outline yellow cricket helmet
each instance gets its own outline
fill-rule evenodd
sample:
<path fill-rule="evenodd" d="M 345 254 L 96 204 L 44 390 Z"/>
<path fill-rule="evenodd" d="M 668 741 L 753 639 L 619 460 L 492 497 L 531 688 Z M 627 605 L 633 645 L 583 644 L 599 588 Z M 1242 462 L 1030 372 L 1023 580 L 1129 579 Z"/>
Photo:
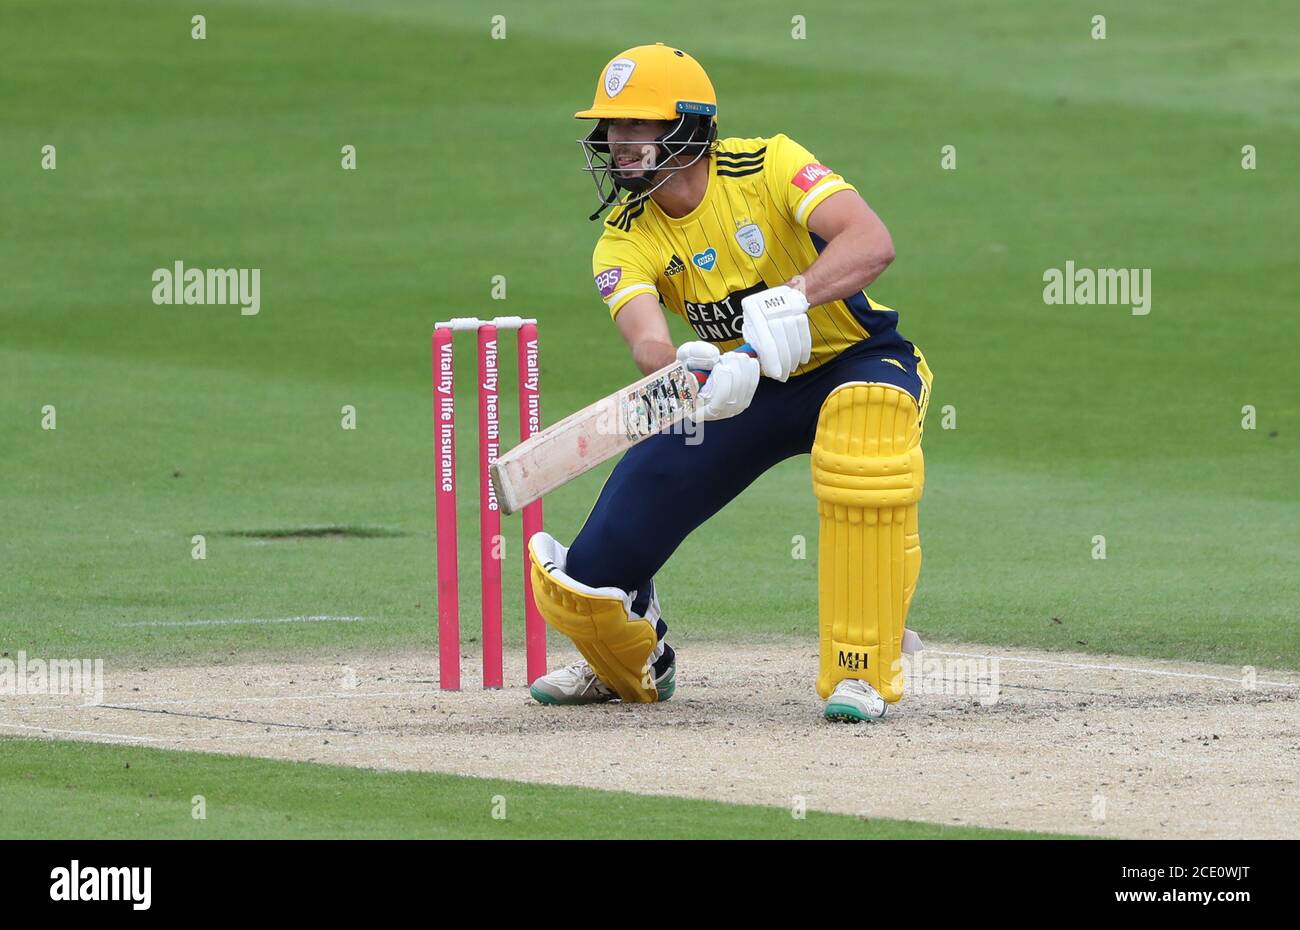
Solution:
<path fill-rule="evenodd" d="M 688 167 L 704 156 L 717 138 L 717 103 L 712 83 L 699 63 L 684 51 L 658 43 L 628 49 L 611 60 L 600 73 L 592 106 L 575 114 L 576 118 L 598 120 L 596 127 L 584 138 L 578 140 L 586 158 L 586 170 L 594 176 L 601 207 L 591 216 L 593 220 L 620 199 L 620 189 L 633 197 L 646 197 L 678 171 Z M 672 124 L 653 139 L 638 140 L 639 144 L 654 146 L 654 165 L 648 170 L 615 167 L 608 144 L 608 120 L 627 119 L 662 121 Z M 689 160 L 671 165 L 667 162 L 691 152 Z"/>
<path fill-rule="evenodd" d="M 574 117 L 601 119 L 624 118 L 675 120 L 684 113 L 714 116 L 718 107 L 712 83 L 701 65 L 684 51 L 657 43 L 628 49 L 611 60 L 601 72 L 591 108 L 576 112 Z"/>

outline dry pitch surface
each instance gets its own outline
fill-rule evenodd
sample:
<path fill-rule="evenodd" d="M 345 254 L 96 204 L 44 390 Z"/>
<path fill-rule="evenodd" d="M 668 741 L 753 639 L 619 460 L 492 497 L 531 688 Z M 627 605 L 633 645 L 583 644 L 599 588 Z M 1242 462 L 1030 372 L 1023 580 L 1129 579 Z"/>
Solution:
<path fill-rule="evenodd" d="M 803 645 L 687 646 L 681 650 L 678 694 L 664 705 L 557 708 L 536 705 L 524 689 L 437 691 L 431 655 L 411 653 L 286 664 L 251 664 L 169 668 L 106 666 L 103 704 L 86 706 L 79 697 L 0 696 L 0 734 L 101 741 L 399 770 L 422 770 L 791 807 L 862 815 L 1113 837 L 1282 838 L 1300 833 L 1300 674 L 1258 669 L 1252 686 L 1236 668 L 1122 657 L 1104 657 L 927 643 L 920 685 L 883 722 L 853 726 L 824 723 L 812 685 L 816 654 Z M 466 655 L 464 678 L 476 681 L 475 657 Z M 508 665 L 507 682 L 522 682 L 523 669 Z M 933 674 L 942 667 L 950 680 L 945 686 Z"/>

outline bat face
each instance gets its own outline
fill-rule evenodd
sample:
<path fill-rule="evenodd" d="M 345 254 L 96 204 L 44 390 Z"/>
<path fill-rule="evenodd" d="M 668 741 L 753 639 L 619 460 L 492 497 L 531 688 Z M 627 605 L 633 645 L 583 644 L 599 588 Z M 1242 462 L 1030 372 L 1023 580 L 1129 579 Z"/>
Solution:
<path fill-rule="evenodd" d="M 498 459 L 489 471 L 503 513 L 510 514 L 629 448 L 695 414 L 700 383 L 697 375 L 678 361 L 573 414 L 523 442 Z"/>
<path fill-rule="evenodd" d="M 681 364 L 667 367 L 656 379 L 637 388 L 629 388 L 624 392 L 620 409 L 620 431 L 633 445 L 694 414 L 699 382 Z"/>

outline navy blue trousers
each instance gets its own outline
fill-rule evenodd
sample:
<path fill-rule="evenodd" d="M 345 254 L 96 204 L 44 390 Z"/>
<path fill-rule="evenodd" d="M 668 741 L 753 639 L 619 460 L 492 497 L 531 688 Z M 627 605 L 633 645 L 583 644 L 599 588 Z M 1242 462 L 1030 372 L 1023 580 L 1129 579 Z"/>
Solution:
<path fill-rule="evenodd" d="M 749 408 L 733 417 L 659 434 L 630 449 L 615 467 L 569 551 L 566 570 L 575 580 L 594 587 L 611 586 L 638 593 L 632 609 L 642 615 L 651 595 L 653 577 L 688 535 L 725 506 L 767 470 L 787 458 L 811 452 L 821 405 L 835 388 L 849 381 L 887 382 L 908 391 L 922 406 L 929 388 L 918 369 L 922 361 L 909 342 L 899 337 L 895 346 L 880 347 L 859 343 L 816 369 L 783 382 L 762 378 Z"/>

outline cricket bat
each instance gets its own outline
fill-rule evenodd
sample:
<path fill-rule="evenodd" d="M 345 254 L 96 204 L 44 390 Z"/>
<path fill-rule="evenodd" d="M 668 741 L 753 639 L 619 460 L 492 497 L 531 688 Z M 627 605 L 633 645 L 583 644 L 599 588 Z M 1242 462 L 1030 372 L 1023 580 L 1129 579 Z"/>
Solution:
<path fill-rule="evenodd" d="M 543 429 L 501 456 L 490 468 L 490 475 L 502 513 L 511 514 L 652 436 L 695 414 L 699 391 L 709 372 L 689 368 L 682 362 L 675 362 Z M 736 350 L 755 355 L 753 349 L 746 343 Z"/>

